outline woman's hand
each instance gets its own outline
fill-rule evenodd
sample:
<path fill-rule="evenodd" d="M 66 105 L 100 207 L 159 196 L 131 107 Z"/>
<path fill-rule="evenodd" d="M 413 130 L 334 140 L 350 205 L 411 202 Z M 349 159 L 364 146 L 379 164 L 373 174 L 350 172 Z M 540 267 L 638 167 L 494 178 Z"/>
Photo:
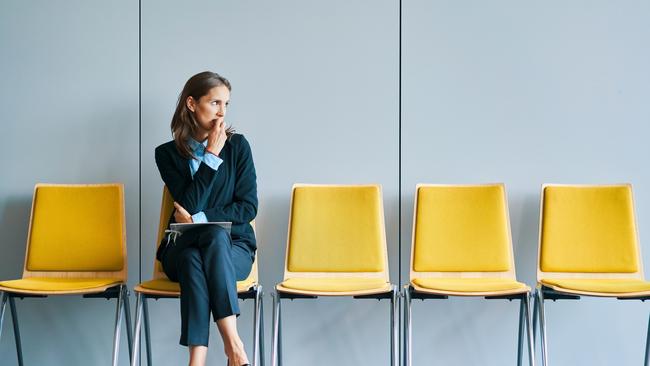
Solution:
<path fill-rule="evenodd" d="M 176 202 L 174 202 L 175 211 L 174 212 L 174 217 L 176 222 L 179 223 L 193 223 L 192 217 L 181 205 Z"/>
<path fill-rule="evenodd" d="M 207 143 L 206 150 L 214 155 L 218 156 L 225 144 L 226 138 L 226 129 L 224 119 L 219 122 L 215 123 L 215 125 L 210 131 L 207 138 Z"/>

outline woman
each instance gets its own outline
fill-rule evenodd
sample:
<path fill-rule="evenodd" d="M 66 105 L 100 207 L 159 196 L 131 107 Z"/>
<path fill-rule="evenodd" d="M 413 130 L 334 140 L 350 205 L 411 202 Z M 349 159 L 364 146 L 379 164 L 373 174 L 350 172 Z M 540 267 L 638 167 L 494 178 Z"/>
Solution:
<path fill-rule="evenodd" d="M 249 361 L 236 328 L 236 317 L 239 313 L 236 282 L 245 279 L 251 270 L 256 248 L 255 236 L 250 223 L 256 216 L 258 203 L 255 170 L 249 144 L 243 136 L 225 127 L 224 118 L 230 98 L 231 86 L 227 79 L 213 72 L 202 72 L 190 78 L 181 92 L 171 124 L 173 140 L 157 147 L 155 151 L 155 160 L 160 173 L 174 200 L 175 211 L 170 221 L 179 223 L 232 221 L 231 235 L 218 225 L 207 225 L 187 231 L 173 241 L 165 239 L 158 249 L 157 258 L 162 264 L 163 270 L 172 281 L 178 281 L 181 289 L 181 331 L 180 344 L 189 347 L 190 366 L 205 364 L 209 334 L 210 312 L 216 321 L 224 346 L 229 366 L 248 365 Z"/>

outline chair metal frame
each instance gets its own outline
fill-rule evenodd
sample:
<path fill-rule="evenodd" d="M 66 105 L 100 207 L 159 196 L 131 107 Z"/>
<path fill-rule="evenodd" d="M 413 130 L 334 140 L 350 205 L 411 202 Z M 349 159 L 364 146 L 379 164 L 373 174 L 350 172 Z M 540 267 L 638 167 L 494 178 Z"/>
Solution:
<path fill-rule="evenodd" d="M 147 301 L 149 299 L 178 299 L 180 294 L 176 293 L 158 294 L 148 294 L 136 290 L 137 294 L 136 305 L 136 315 L 134 335 L 134 351 L 131 358 L 131 365 L 134 366 L 138 365 L 138 352 L 140 345 L 140 338 L 144 321 L 145 344 L 148 366 L 152 366 L 152 356 L 150 334 L 150 319 Z M 264 366 L 263 313 L 263 291 L 262 286 L 256 284 L 244 292 L 238 292 L 238 298 L 242 300 L 253 299 L 254 303 L 253 336 L 254 334 L 253 347 L 253 366 Z"/>
<path fill-rule="evenodd" d="M 346 297 L 350 296 L 355 299 L 375 299 L 379 300 L 390 299 L 390 341 L 391 345 L 390 356 L 390 365 L 395 366 L 399 365 L 399 336 L 397 323 L 399 300 L 400 294 L 396 286 L 391 284 L 389 279 L 387 249 L 386 242 L 382 190 L 380 185 L 370 185 L 379 189 L 379 198 L 381 218 L 383 249 L 383 259 L 384 267 L 382 272 L 291 272 L 288 266 L 289 256 L 289 248 L 291 229 L 291 219 L 293 212 L 293 201 L 296 188 L 305 187 L 358 187 L 362 185 L 333 185 L 311 184 L 293 184 L 290 206 L 287 241 L 284 270 L 284 281 L 293 278 L 321 278 L 326 277 L 337 278 L 373 278 L 386 279 L 387 287 L 385 291 L 370 290 L 343 292 L 309 291 L 295 290 L 282 287 L 280 283 L 275 287 L 275 291 L 271 293 L 273 300 L 273 320 L 271 362 L 272 366 L 282 365 L 282 340 L 281 299 L 315 299 L 320 296 L 337 297 Z"/>
<path fill-rule="evenodd" d="M 564 291 L 544 285 L 540 281 L 544 278 L 550 279 L 569 278 L 602 279 L 608 278 L 645 280 L 643 265 L 638 237 L 638 227 L 636 223 L 636 211 L 634 207 L 634 197 L 631 184 L 621 184 L 613 185 L 609 184 L 597 185 L 573 184 L 543 184 L 540 197 L 540 206 L 538 244 L 537 277 L 538 283 L 534 295 L 535 299 L 533 310 L 533 333 L 535 343 L 537 336 L 537 326 L 539 321 L 539 328 L 541 348 L 542 366 L 548 366 L 548 359 L 545 308 L 544 300 L 578 300 L 583 296 L 610 298 L 615 298 L 619 300 L 639 300 L 643 302 L 650 299 L 650 293 L 632 293 L 619 296 L 614 294 L 572 290 L 573 291 Z M 595 273 L 573 272 L 543 272 L 540 265 L 543 224 L 545 190 L 549 187 L 573 187 L 577 188 L 616 187 L 627 186 L 630 190 L 632 208 L 636 240 L 636 253 L 638 260 L 638 271 L 631 273 Z M 646 338 L 644 365 L 650 366 L 650 318 L 649 316 Z"/>
<path fill-rule="evenodd" d="M 446 299 L 450 296 L 471 297 L 483 297 L 488 300 L 493 299 L 520 300 L 519 315 L 517 365 L 521 366 L 523 362 L 523 339 L 525 331 L 528 345 L 529 365 L 534 366 L 534 341 L 530 308 L 531 292 L 529 288 L 525 290 L 474 292 L 462 292 L 435 290 L 414 286 L 411 281 L 416 278 L 455 278 L 464 277 L 487 278 L 504 278 L 516 280 L 515 267 L 508 207 L 504 184 L 496 184 L 503 187 L 505 213 L 507 229 L 510 270 L 502 272 L 418 272 L 414 270 L 415 240 L 418 206 L 418 195 L 420 188 L 433 187 L 470 187 L 495 186 L 495 184 L 452 185 L 440 184 L 418 184 L 416 187 L 414 203 L 410 263 L 410 281 L 403 289 L 404 305 L 404 356 L 404 366 L 412 366 L 412 319 L 411 308 L 413 299 L 423 300 L 428 299 Z"/>
<path fill-rule="evenodd" d="M 20 335 L 18 318 L 14 299 L 37 298 L 45 298 L 51 295 L 58 296 L 79 294 L 86 298 L 96 298 L 117 299 L 114 333 L 113 340 L 112 365 L 116 366 L 119 358 L 120 332 L 123 315 L 125 317 L 129 351 L 129 356 L 133 354 L 131 326 L 131 317 L 129 303 L 129 294 L 126 286 L 127 270 L 126 229 L 124 217 L 124 196 L 122 184 L 35 184 L 32 202 L 27 240 L 23 274 L 22 279 L 33 277 L 68 278 L 120 278 L 123 282 L 87 290 L 57 291 L 39 291 L 23 290 L 0 287 L 2 298 L 0 302 L 0 335 L 1 337 L 6 304 L 9 303 L 13 326 L 18 365 L 23 366 L 22 345 Z M 56 187 L 104 187 L 106 186 L 115 186 L 119 188 L 119 197 L 121 204 L 121 221 L 123 262 L 121 271 L 113 272 L 91 272 L 87 271 L 65 272 L 29 271 L 27 267 L 30 243 L 35 206 L 36 195 L 39 188 Z"/>
<path fill-rule="evenodd" d="M 143 316 L 144 320 L 145 346 L 147 357 L 147 365 L 152 366 L 152 358 L 150 334 L 150 321 L 147 299 L 176 299 L 180 298 L 180 292 L 148 289 L 138 285 L 133 289 L 137 293 L 136 304 L 136 317 L 134 333 L 134 351 L 131 356 L 131 365 L 138 366 L 138 358 L 142 328 Z M 258 273 L 257 254 L 248 278 L 254 277 L 256 281 L 245 291 L 238 291 L 238 298 L 242 300 L 253 299 L 253 309 L 253 366 L 264 366 L 263 300 L 263 288 L 257 281 Z M 173 210 L 173 199 L 166 185 L 163 190 L 159 222 L 157 246 L 161 242 Z M 153 279 L 168 279 L 159 261 L 154 259 Z M 254 231 L 256 225 L 251 221 Z"/>

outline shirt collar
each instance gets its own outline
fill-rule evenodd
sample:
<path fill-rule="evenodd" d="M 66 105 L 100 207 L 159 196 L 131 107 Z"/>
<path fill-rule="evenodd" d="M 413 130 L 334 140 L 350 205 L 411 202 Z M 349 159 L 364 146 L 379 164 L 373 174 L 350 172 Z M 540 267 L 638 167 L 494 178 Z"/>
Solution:
<path fill-rule="evenodd" d="M 198 153 L 202 155 L 204 152 L 205 148 L 207 145 L 207 139 L 201 143 L 197 141 L 190 137 L 188 140 L 188 143 L 194 154 Z"/>

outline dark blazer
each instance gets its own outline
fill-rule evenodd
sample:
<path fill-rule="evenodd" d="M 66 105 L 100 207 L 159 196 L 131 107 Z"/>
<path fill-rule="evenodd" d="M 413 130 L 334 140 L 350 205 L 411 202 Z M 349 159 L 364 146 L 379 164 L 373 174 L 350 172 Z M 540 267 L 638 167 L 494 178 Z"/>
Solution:
<path fill-rule="evenodd" d="M 226 142 L 219 156 L 223 161 L 216 171 L 201 162 L 193 178 L 191 176 L 189 160 L 181 156 L 173 140 L 158 146 L 155 150 L 155 160 L 162 179 L 168 188 L 174 200 L 182 206 L 192 215 L 201 211 L 205 213 L 208 221 L 227 221 L 232 222 L 231 236 L 234 245 L 242 246 L 250 251 L 253 256 L 257 247 L 254 233 L 250 223 L 256 216 L 258 206 L 256 174 L 250 147 L 243 135 L 234 133 Z M 156 257 L 160 259 L 164 250 L 162 243 Z M 174 222 L 173 214 L 170 222 Z"/>

